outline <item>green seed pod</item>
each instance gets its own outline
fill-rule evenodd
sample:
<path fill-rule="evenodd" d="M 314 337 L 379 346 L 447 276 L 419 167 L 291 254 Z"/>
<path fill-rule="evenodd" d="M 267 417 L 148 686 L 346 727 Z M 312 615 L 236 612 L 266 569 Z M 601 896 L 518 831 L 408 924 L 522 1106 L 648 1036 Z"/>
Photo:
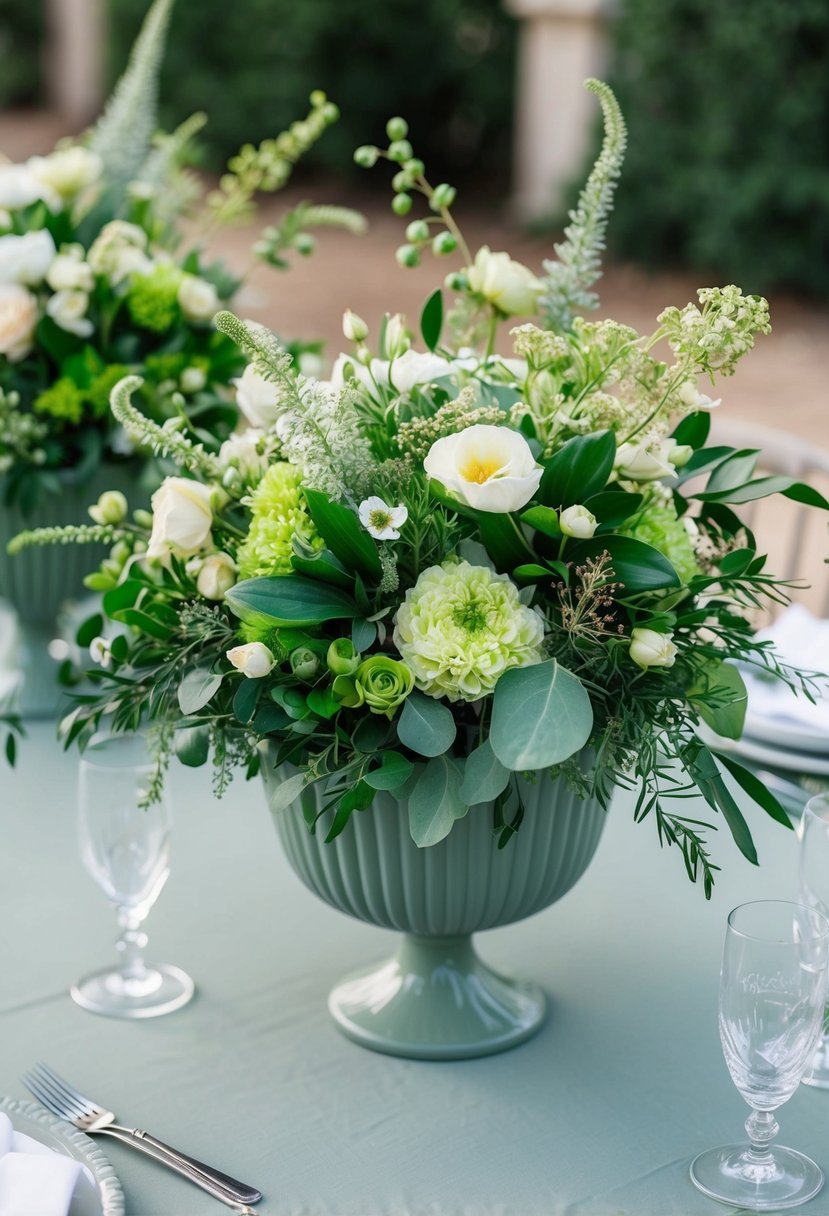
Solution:
<path fill-rule="evenodd" d="M 408 134 L 408 123 L 401 117 L 397 116 L 389 119 L 386 125 L 386 133 L 390 141 L 401 141 L 405 139 Z"/>
<path fill-rule="evenodd" d="M 327 95 L 322 89 L 314 89 L 310 95 L 310 103 L 312 107 L 317 108 L 325 104 L 327 100 Z"/>
<path fill-rule="evenodd" d="M 428 240 L 430 236 L 430 232 L 429 225 L 423 220 L 415 220 L 408 224 L 405 233 L 407 241 L 416 244 Z"/>
<path fill-rule="evenodd" d="M 416 246 L 409 244 L 399 246 L 395 253 L 395 257 L 398 263 L 404 267 L 416 267 L 420 262 L 420 254 Z"/>
<path fill-rule="evenodd" d="M 446 183 L 442 183 L 435 187 L 430 205 L 437 210 L 451 207 L 456 198 L 457 192 L 455 188 Z"/>
<path fill-rule="evenodd" d="M 442 256 L 450 254 L 456 250 L 457 246 L 457 240 L 450 232 L 444 231 L 435 236 L 432 243 L 432 251 L 437 256 Z"/>
<path fill-rule="evenodd" d="M 411 196 L 405 193 L 398 193 L 392 198 L 391 206 L 394 213 L 401 217 L 407 215 L 410 211 L 413 204 Z"/>
<path fill-rule="evenodd" d="M 392 179 L 392 188 L 397 192 L 404 192 L 410 189 L 414 183 L 411 175 L 405 171 L 399 171 Z"/>
<path fill-rule="evenodd" d="M 357 148 L 353 154 L 353 158 L 356 164 L 365 168 L 372 168 L 376 163 L 379 156 L 379 148 L 369 145 L 364 145 Z"/>
<path fill-rule="evenodd" d="M 322 116 L 328 126 L 338 121 L 340 117 L 340 109 L 336 104 L 329 102 L 322 107 Z"/>
<path fill-rule="evenodd" d="M 316 247 L 316 240 L 310 233 L 300 232 L 293 238 L 292 243 L 293 246 L 301 256 L 308 256 L 313 253 Z"/>
<path fill-rule="evenodd" d="M 411 158 L 413 150 L 411 145 L 407 139 L 393 141 L 388 147 L 387 154 L 390 159 L 396 162 L 401 163 Z"/>
<path fill-rule="evenodd" d="M 422 175 L 425 171 L 425 166 L 423 161 L 418 158 L 411 158 L 404 163 L 403 167 L 405 171 L 413 176 Z"/>

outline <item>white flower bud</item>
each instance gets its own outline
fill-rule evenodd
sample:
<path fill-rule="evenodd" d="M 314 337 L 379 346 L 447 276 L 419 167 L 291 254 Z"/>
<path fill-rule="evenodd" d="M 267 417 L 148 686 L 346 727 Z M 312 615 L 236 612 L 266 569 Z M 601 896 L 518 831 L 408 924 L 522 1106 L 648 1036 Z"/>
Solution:
<path fill-rule="evenodd" d="M 226 593 L 236 583 L 236 566 L 232 558 L 226 553 L 221 551 L 207 556 L 202 563 L 197 577 L 197 589 L 203 597 L 210 600 L 219 601 L 223 599 Z"/>
<path fill-rule="evenodd" d="M 207 380 L 206 374 L 202 368 L 196 367 L 188 367 L 182 373 L 180 379 L 180 384 L 181 388 L 184 393 L 193 394 L 199 392 L 205 387 Z"/>
<path fill-rule="evenodd" d="M 544 283 L 525 266 L 515 261 L 505 252 L 493 252 L 485 246 L 478 250 L 473 265 L 466 269 L 470 291 L 492 304 L 502 315 L 529 316 L 535 313 L 539 298 L 544 289 Z"/>
<path fill-rule="evenodd" d="M 260 642 L 254 642 L 237 646 L 226 652 L 226 657 L 235 668 L 248 678 L 262 678 L 268 674 L 275 665 L 274 656 L 267 646 Z"/>
<path fill-rule="evenodd" d="M 102 525 L 116 525 L 122 522 L 126 517 L 128 509 L 128 503 L 124 494 L 119 491 L 106 491 L 100 495 L 96 505 L 90 507 L 87 512 L 95 522 Z"/>
<path fill-rule="evenodd" d="M 182 279 L 177 292 L 177 300 L 186 319 L 198 323 L 205 323 L 211 320 L 220 307 L 220 299 L 216 288 L 211 282 L 190 274 L 185 274 Z"/>
<path fill-rule="evenodd" d="M 682 468 L 687 464 L 694 452 L 694 448 L 689 445 L 675 445 L 670 451 L 667 458 L 675 468 Z"/>
<path fill-rule="evenodd" d="M 89 646 L 89 653 L 91 661 L 105 668 L 109 667 L 111 660 L 111 649 L 107 640 L 101 636 L 95 636 Z"/>
<path fill-rule="evenodd" d="M 342 323 L 344 336 L 349 341 L 360 343 L 364 341 L 368 334 L 368 326 L 364 320 L 350 309 L 347 309 L 343 315 L 343 321 Z"/>
<path fill-rule="evenodd" d="M 385 343 L 387 359 L 392 360 L 398 358 L 409 349 L 411 342 L 406 326 L 404 317 L 398 313 L 388 318 L 385 331 Z"/>
<path fill-rule="evenodd" d="M 597 519 L 585 506 L 576 504 L 563 509 L 560 513 L 559 522 L 562 533 L 566 536 L 581 539 L 588 539 L 593 536 L 598 525 Z"/>
<path fill-rule="evenodd" d="M 631 633 L 630 650 L 630 657 L 638 665 L 644 669 L 651 667 L 670 667 L 674 664 L 677 648 L 673 642 L 671 633 L 661 633 L 648 628 L 634 628 Z"/>

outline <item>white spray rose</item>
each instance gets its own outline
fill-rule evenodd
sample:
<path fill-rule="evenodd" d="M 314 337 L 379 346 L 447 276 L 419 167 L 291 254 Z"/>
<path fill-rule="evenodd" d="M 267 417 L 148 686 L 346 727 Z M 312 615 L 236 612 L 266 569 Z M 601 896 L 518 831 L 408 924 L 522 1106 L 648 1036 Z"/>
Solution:
<path fill-rule="evenodd" d="M 544 289 L 544 283 L 525 266 L 515 261 L 505 252 L 492 253 L 487 245 L 477 251 L 474 263 L 466 272 L 471 291 L 491 304 L 502 314 L 512 316 L 526 316 L 535 314 L 539 297 Z"/>
<path fill-rule="evenodd" d="M 575 504 L 564 509 L 560 512 L 559 521 L 562 533 L 566 536 L 581 539 L 588 539 L 593 536 L 598 525 L 597 519 L 584 505 Z"/>
<path fill-rule="evenodd" d="M 45 230 L 36 230 L 22 235 L 8 234 L 0 238 L 0 283 L 16 283 L 30 285 L 36 285 L 42 282 L 56 254 L 55 244 L 50 233 Z"/>
<path fill-rule="evenodd" d="M 248 422 L 253 426 L 265 429 L 271 428 L 283 411 L 279 405 L 277 388 L 273 383 L 267 380 L 256 371 L 253 365 L 249 363 L 241 377 L 234 380 L 237 404 Z"/>
<path fill-rule="evenodd" d="M 233 560 L 227 553 L 221 551 L 207 556 L 201 565 L 197 579 L 197 589 L 204 598 L 215 601 L 219 601 L 223 599 L 226 593 L 236 583 L 236 566 Z"/>
<path fill-rule="evenodd" d="M 79 146 L 73 146 L 57 150 L 46 157 L 34 157 L 29 160 L 28 167 L 35 178 L 49 190 L 53 191 L 63 199 L 70 199 L 76 196 L 99 179 L 104 168 L 100 156 L 86 148 Z"/>
<path fill-rule="evenodd" d="M 450 361 L 438 355 L 429 352 L 423 353 L 410 349 L 394 361 L 390 368 L 386 368 L 386 379 L 401 393 L 409 393 L 414 386 L 427 384 L 452 372 L 453 366 Z"/>
<path fill-rule="evenodd" d="M 177 298 L 179 304 L 185 317 L 189 320 L 197 323 L 210 321 L 220 307 L 220 300 L 215 286 L 207 280 L 189 274 L 185 274 L 178 289 Z"/>
<path fill-rule="evenodd" d="M 236 669 L 249 678 L 262 678 L 270 673 L 275 664 L 275 659 L 271 651 L 262 642 L 253 642 L 232 648 L 226 652 L 226 657 Z"/>
<path fill-rule="evenodd" d="M 213 520 L 210 487 L 189 479 L 178 477 L 167 477 L 152 497 L 151 503 L 153 515 L 152 531 L 147 552 L 150 557 L 165 557 L 171 552 L 181 556 L 189 556 L 199 551 L 209 542 Z"/>
<path fill-rule="evenodd" d="M 668 439 L 648 444 L 624 443 L 616 450 L 615 467 L 619 477 L 629 480 L 643 482 L 674 475 L 676 470 L 670 459 L 671 454 L 675 447 L 673 440 Z"/>
<path fill-rule="evenodd" d="M 218 456 L 223 471 L 229 469 L 236 469 L 245 481 L 258 481 L 268 469 L 269 458 L 261 443 L 265 432 L 259 428 L 248 427 L 245 431 L 233 433 L 221 446 Z"/>
<path fill-rule="evenodd" d="M 50 192 L 46 191 L 41 183 L 26 165 L 14 164 L 0 165 L 0 207 L 14 210 L 26 207 L 37 201 L 44 199 L 59 206 L 59 201 Z"/>
<path fill-rule="evenodd" d="M 644 669 L 651 667 L 670 667 L 674 664 L 677 648 L 673 642 L 671 633 L 661 633 L 648 628 L 635 628 L 631 631 L 630 652 L 630 657 L 638 665 Z"/>
<path fill-rule="evenodd" d="M 46 312 L 60 328 L 79 337 L 86 338 L 92 334 L 94 327 L 86 315 L 89 304 L 89 296 L 84 291 L 62 290 L 51 296 L 47 302 Z"/>
<path fill-rule="evenodd" d="M 46 275 L 46 282 L 53 291 L 74 290 L 89 292 L 93 290 L 95 281 L 92 269 L 84 260 L 84 251 L 80 245 L 63 246 L 52 262 Z"/>
<path fill-rule="evenodd" d="M 506 427 L 477 424 L 433 443 L 424 461 L 424 468 L 428 476 L 438 481 L 464 504 L 483 512 L 504 513 L 518 510 L 527 504 L 537 491 L 544 470 L 537 463 L 523 435 Z"/>
<path fill-rule="evenodd" d="M 25 358 L 32 348 L 35 328 L 38 320 L 38 310 L 36 298 L 25 288 L 16 284 L 0 284 L 0 355 L 4 355 L 13 363 Z"/>

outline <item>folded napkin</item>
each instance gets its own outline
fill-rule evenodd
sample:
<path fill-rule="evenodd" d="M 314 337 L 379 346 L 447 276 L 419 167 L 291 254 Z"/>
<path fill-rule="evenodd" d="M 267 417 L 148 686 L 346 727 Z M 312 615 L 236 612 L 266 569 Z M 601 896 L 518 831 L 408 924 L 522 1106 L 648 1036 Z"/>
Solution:
<path fill-rule="evenodd" d="M 795 696 L 787 686 L 778 680 L 765 678 L 754 670 L 744 674 L 748 695 L 747 734 L 753 721 L 777 722 L 803 728 L 814 735 L 826 735 L 829 744 L 829 680 L 824 679 L 818 683 L 816 704 L 811 703 L 804 696 Z M 816 619 L 803 605 L 793 604 L 774 623 L 758 633 L 759 638 L 773 640 L 778 655 L 787 664 L 800 669 L 825 673 L 829 670 L 829 620 Z"/>
<path fill-rule="evenodd" d="M 67 1216 L 75 1188 L 83 1169 L 82 1164 L 15 1130 L 8 1116 L 0 1111 L 0 1216 Z"/>

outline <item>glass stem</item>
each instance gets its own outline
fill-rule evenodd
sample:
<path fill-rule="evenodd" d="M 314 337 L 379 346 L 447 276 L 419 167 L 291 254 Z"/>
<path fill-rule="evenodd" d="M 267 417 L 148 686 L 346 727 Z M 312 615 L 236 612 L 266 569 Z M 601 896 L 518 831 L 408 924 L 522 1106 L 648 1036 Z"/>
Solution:
<path fill-rule="evenodd" d="M 768 1160 L 771 1156 L 770 1143 L 776 1136 L 779 1130 L 779 1126 L 772 1112 L 753 1110 L 745 1124 L 746 1131 L 749 1137 L 750 1143 L 748 1154 L 754 1161 L 761 1162 Z"/>
<path fill-rule="evenodd" d="M 119 937 L 116 942 L 116 950 L 119 960 L 119 970 L 126 979 L 141 980 L 147 975 L 143 955 L 147 942 L 147 935 L 141 929 L 141 918 L 127 908 L 118 908 Z"/>

